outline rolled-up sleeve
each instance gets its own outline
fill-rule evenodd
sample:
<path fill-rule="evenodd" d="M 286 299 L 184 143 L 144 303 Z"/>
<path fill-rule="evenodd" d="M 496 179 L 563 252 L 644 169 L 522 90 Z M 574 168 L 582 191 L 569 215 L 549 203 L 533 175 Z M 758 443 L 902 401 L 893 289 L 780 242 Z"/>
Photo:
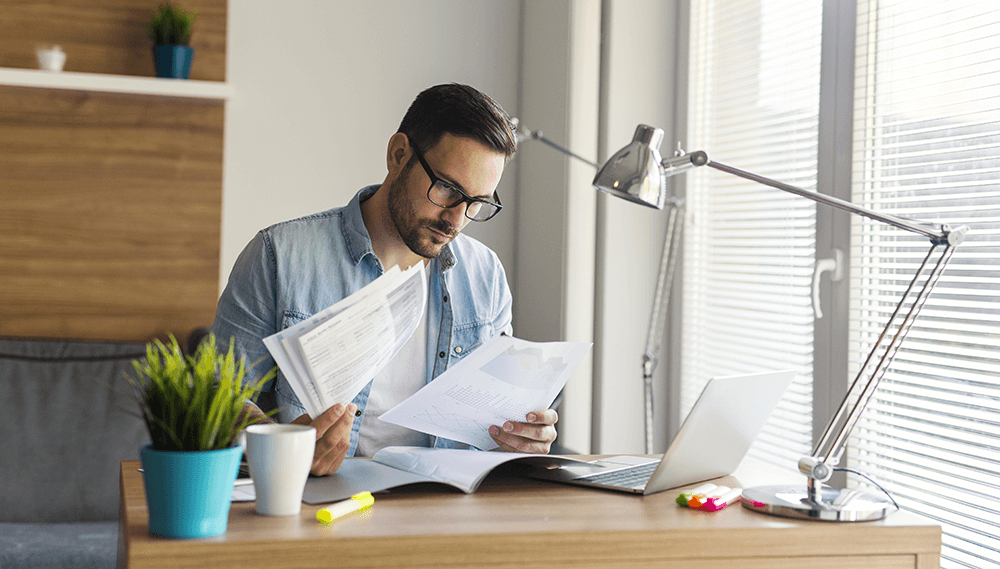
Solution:
<path fill-rule="evenodd" d="M 220 298 L 212 327 L 213 332 L 221 346 L 228 346 L 230 342 L 234 343 L 234 351 L 238 358 L 243 357 L 250 369 L 244 379 L 244 384 L 255 382 L 276 364 L 261 340 L 277 332 L 275 290 L 276 270 L 274 256 L 266 233 L 262 231 L 253 238 L 238 257 L 227 284 Z"/>

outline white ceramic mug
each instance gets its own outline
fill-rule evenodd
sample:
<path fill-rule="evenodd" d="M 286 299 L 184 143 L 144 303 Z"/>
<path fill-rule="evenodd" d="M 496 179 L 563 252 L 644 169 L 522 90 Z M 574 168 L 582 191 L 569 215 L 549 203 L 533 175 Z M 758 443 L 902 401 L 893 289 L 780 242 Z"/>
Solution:
<path fill-rule="evenodd" d="M 316 435 L 316 429 L 310 426 L 287 424 L 260 424 L 247 427 L 245 448 L 256 495 L 255 509 L 259 514 L 273 516 L 297 515 L 301 509 L 302 497 L 313 459 Z"/>

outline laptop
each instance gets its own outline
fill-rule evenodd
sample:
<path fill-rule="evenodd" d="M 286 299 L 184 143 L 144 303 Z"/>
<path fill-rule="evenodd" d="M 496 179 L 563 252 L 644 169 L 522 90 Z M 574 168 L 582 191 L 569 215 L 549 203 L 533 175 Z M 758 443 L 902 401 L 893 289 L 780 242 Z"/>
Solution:
<path fill-rule="evenodd" d="M 580 465 L 568 465 L 539 470 L 531 474 L 532 478 L 646 495 L 731 474 L 735 471 L 796 375 L 795 369 L 714 378 L 709 380 L 666 452 L 660 459 L 637 456 L 617 456 Z M 604 467 L 595 473 L 594 466 Z"/>

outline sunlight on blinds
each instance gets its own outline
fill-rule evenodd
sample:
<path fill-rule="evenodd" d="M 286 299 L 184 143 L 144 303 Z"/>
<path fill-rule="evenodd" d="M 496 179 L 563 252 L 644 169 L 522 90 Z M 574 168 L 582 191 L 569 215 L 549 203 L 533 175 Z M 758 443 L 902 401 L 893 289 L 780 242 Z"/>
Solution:
<path fill-rule="evenodd" d="M 878 480 L 903 507 L 941 522 L 944 528 L 942 568 L 1000 568 L 1000 323 L 1000 53 L 1000 3 L 977 0 L 921 1 L 906 0 L 858 1 L 855 79 L 853 202 L 903 217 L 969 226 L 969 231 L 905 341 L 850 442 L 848 465 Z M 850 336 L 853 375 L 928 246 L 924 240 L 880 225 L 855 221 L 852 232 Z"/>
<path fill-rule="evenodd" d="M 750 453 L 793 469 L 796 461 L 812 449 L 812 416 L 813 316 L 810 303 L 810 286 L 815 254 L 815 202 L 703 167 L 687 175 L 687 218 L 684 240 L 683 320 L 681 408 L 684 417 L 710 377 L 770 369 L 797 369 L 802 371 Z M 687 150 L 705 150 L 711 159 L 810 190 L 816 188 L 822 2 L 817 0 L 697 0 L 692 2 L 691 47 L 691 99 Z"/>

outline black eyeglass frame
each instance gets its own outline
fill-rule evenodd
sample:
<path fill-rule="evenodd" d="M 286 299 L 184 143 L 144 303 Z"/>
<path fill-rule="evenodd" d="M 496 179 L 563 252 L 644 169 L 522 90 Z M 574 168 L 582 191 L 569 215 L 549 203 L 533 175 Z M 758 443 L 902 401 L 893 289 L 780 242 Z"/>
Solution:
<path fill-rule="evenodd" d="M 429 201 L 435 205 L 445 209 L 449 209 L 464 204 L 481 203 L 495 208 L 495 211 L 488 217 L 484 219 L 477 219 L 469 215 L 469 207 L 465 208 L 465 217 L 472 221 L 481 222 L 488 221 L 496 216 L 503 207 L 498 194 L 495 190 L 492 196 L 496 203 L 483 198 L 470 196 L 453 184 L 438 177 L 433 171 L 420 152 L 415 146 L 411 145 L 413 152 L 431 181 L 427 191 L 427 197 Z M 450 205 L 443 205 L 436 202 L 431 196 L 431 192 L 437 183 L 443 184 L 452 191 L 457 193 L 461 196 L 456 202 Z"/>

